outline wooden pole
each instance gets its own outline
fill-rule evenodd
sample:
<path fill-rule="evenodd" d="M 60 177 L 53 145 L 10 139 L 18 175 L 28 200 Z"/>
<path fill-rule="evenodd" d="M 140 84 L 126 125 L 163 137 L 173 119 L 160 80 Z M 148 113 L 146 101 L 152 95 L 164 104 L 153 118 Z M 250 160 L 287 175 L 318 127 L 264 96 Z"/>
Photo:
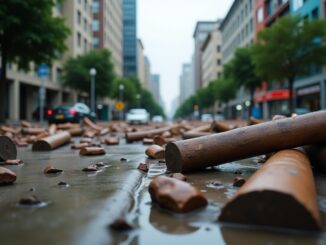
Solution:
<path fill-rule="evenodd" d="M 285 150 L 276 153 L 246 182 L 229 202 L 224 206 L 218 220 L 224 222 L 278 227 L 294 229 L 309 230 L 321 230 L 321 220 L 317 203 L 317 199 L 313 176 L 309 160 L 304 151 L 295 149 Z"/>
<path fill-rule="evenodd" d="M 326 118 L 326 110 L 306 114 L 293 118 L 289 118 L 267 122 L 256 125 L 240 128 L 221 133 L 211 135 L 187 140 L 179 141 L 167 144 L 165 157 L 168 170 L 174 172 L 183 172 L 199 170 L 209 166 L 214 166 L 220 164 L 250 157 L 305 145 L 322 143 L 326 141 L 326 132 L 325 128 Z"/>

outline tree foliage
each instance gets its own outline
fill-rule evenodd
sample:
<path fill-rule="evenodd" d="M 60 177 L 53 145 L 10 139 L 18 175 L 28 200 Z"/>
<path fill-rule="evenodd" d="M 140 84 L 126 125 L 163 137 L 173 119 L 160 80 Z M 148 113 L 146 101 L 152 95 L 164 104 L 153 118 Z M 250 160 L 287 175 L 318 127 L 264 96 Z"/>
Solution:
<path fill-rule="evenodd" d="M 53 0 L 7 0 L 0 3 L 0 50 L 2 63 L 1 66 L 0 91 L 0 121 L 4 121 L 5 117 L 5 110 L 4 105 L 6 104 L 7 96 L 5 92 L 6 74 L 6 65 L 10 62 L 18 64 L 19 68 L 26 70 L 30 69 L 29 65 L 33 62 L 36 64 L 45 63 L 50 64 L 61 53 L 66 49 L 65 40 L 69 34 L 69 30 L 65 27 L 63 18 L 53 16 L 52 11 L 57 1 Z"/>
<path fill-rule="evenodd" d="M 228 80 L 224 78 L 213 81 L 211 81 L 207 87 L 200 89 L 193 95 L 186 99 L 178 108 L 174 116 L 176 118 L 189 116 L 193 113 L 195 105 L 198 105 L 200 109 L 207 108 L 213 106 L 216 101 L 222 102 L 226 103 L 235 97 L 237 86 L 232 80 Z"/>
<path fill-rule="evenodd" d="M 289 91 L 290 95 L 289 102 L 289 107 L 290 111 L 293 111 L 293 86 L 294 80 L 300 76 L 308 75 L 310 71 L 311 65 L 319 66 L 326 63 L 326 49 L 325 45 L 326 41 L 326 20 L 303 20 L 299 17 L 287 16 L 280 19 L 269 28 L 267 28 L 260 32 L 258 36 L 258 41 L 253 48 L 253 60 L 256 66 L 257 74 L 271 82 L 287 80 L 289 84 Z"/>
<path fill-rule="evenodd" d="M 254 92 L 257 87 L 261 85 L 262 80 L 256 73 L 256 68 L 254 63 L 252 59 L 252 52 L 251 48 L 238 48 L 235 52 L 233 59 L 226 65 L 225 70 L 225 75 L 228 80 L 232 80 L 239 87 L 243 86 L 250 92 L 251 108 L 254 103 Z M 251 112 L 251 110 L 248 111 Z"/>
<path fill-rule="evenodd" d="M 89 73 L 91 68 L 95 68 L 97 72 L 95 79 L 96 79 L 96 84 L 95 88 L 96 94 L 98 96 L 108 97 L 111 94 L 112 84 L 115 78 L 114 67 L 111 61 L 111 52 L 105 49 L 99 50 L 93 50 L 85 54 L 76 57 L 68 59 L 64 65 L 63 76 L 63 83 L 67 86 L 75 89 L 81 91 L 89 93 L 90 91 L 90 82 L 91 78 Z"/>
<path fill-rule="evenodd" d="M 113 83 L 111 97 L 117 100 L 118 100 L 122 99 L 120 97 L 121 92 L 123 93 L 123 101 L 131 105 L 132 103 L 133 105 L 136 101 L 137 89 L 136 84 L 132 80 L 125 78 L 119 78 L 115 80 L 114 81 Z M 124 88 L 122 92 L 121 90 L 120 92 L 120 87 L 122 84 Z"/>

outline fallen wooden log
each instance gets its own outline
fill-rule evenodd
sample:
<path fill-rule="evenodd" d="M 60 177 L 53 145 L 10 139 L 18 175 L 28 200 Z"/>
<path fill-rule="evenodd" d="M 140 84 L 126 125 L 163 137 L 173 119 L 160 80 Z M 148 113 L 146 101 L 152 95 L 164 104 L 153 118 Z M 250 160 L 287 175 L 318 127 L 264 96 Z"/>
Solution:
<path fill-rule="evenodd" d="M 159 176 L 152 180 L 149 186 L 149 191 L 152 201 L 158 203 L 162 207 L 178 213 L 184 213 L 192 211 L 196 209 L 201 208 L 206 206 L 208 202 L 204 195 L 196 188 L 188 183 L 177 179 L 164 176 Z"/>
<path fill-rule="evenodd" d="M 166 161 L 168 170 L 174 172 L 184 172 L 198 170 L 203 168 L 250 157 L 278 151 L 283 149 L 287 149 L 305 145 L 322 143 L 326 141 L 326 130 L 324 129 L 326 121 L 326 110 L 306 114 L 293 118 L 289 118 L 267 122 L 260 124 L 236 129 L 221 133 L 193 139 L 179 141 L 167 144 L 166 149 Z"/>
<path fill-rule="evenodd" d="M 321 230 L 321 221 L 316 198 L 317 199 L 313 176 L 309 160 L 304 152 L 296 149 L 291 150 L 285 150 L 275 153 L 238 191 L 234 197 L 224 206 L 218 220 L 224 222 L 278 227 L 305 230 Z"/>
<path fill-rule="evenodd" d="M 21 130 L 22 134 L 33 135 L 39 135 L 37 134 L 43 133 L 47 130 L 43 128 L 22 128 Z"/>
<path fill-rule="evenodd" d="M 161 135 L 163 133 L 167 131 L 169 131 L 174 127 L 163 127 L 165 128 L 154 129 L 145 131 L 133 132 L 126 132 L 125 136 L 128 143 L 130 143 L 134 141 L 139 141 L 144 139 L 145 138 L 151 138 L 157 135 Z"/>
<path fill-rule="evenodd" d="M 0 136 L 0 160 L 2 161 L 16 159 L 17 157 L 17 149 L 15 144 L 11 139 L 6 136 Z"/>
<path fill-rule="evenodd" d="M 32 149 L 34 151 L 48 151 L 53 150 L 59 147 L 64 144 L 69 143 L 71 136 L 69 133 L 70 132 L 62 132 L 57 134 L 56 134 L 42 139 L 37 141 L 33 144 Z"/>

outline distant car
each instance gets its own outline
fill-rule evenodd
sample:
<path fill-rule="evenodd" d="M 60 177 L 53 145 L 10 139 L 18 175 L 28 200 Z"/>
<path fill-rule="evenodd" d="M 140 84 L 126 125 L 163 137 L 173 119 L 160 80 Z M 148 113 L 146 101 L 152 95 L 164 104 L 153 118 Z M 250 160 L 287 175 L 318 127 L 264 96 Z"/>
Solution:
<path fill-rule="evenodd" d="M 36 121 L 39 121 L 40 119 L 40 107 L 38 107 L 33 111 L 32 115 L 32 119 Z M 48 110 L 52 109 L 51 108 L 47 106 L 45 106 L 44 105 L 43 110 L 44 119 L 47 120 L 48 114 L 47 115 Z"/>
<path fill-rule="evenodd" d="M 95 115 L 93 114 L 88 106 L 82 103 L 74 103 L 76 104 L 61 105 L 47 111 L 48 120 L 49 124 L 54 123 L 64 123 L 68 122 L 73 123 L 79 123 L 84 119 L 82 118 L 87 117 L 93 121 L 95 120 Z"/>
<path fill-rule="evenodd" d="M 144 109 L 139 108 L 137 109 L 132 109 L 127 113 L 126 118 L 127 123 L 132 124 L 148 124 L 149 120 L 149 113 Z"/>
<path fill-rule="evenodd" d="M 202 114 L 201 117 L 201 121 L 206 122 L 208 122 L 213 121 L 213 117 L 212 114 Z"/>
<path fill-rule="evenodd" d="M 221 121 L 225 120 L 225 117 L 221 114 L 219 113 L 215 115 L 214 118 L 215 121 Z"/>
<path fill-rule="evenodd" d="M 154 122 L 159 123 L 164 121 L 164 120 L 163 116 L 159 115 L 156 115 L 152 117 L 152 122 Z"/>

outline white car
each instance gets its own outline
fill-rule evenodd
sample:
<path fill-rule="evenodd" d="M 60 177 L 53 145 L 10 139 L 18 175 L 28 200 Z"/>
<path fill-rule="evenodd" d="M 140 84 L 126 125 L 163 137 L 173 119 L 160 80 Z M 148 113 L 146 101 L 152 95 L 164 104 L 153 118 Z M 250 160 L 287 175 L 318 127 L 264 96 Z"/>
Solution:
<path fill-rule="evenodd" d="M 205 122 L 209 122 L 213 121 L 213 117 L 212 114 L 202 114 L 201 117 L 201 121 Z"/>
<path fill-rule="evenodd" d="M 148 124 L 150 117 L 148 112 L 144 109 L 132 109 L 127 113 L 126 118 L 127 123 L 132 124 Z"/>
<path fill-rule="evenodd" d="M 152 122 L 154 122 L 159 123 L 164 121 L 163 117 L 160 115 L 156 115 L 152 117 Z"/>

